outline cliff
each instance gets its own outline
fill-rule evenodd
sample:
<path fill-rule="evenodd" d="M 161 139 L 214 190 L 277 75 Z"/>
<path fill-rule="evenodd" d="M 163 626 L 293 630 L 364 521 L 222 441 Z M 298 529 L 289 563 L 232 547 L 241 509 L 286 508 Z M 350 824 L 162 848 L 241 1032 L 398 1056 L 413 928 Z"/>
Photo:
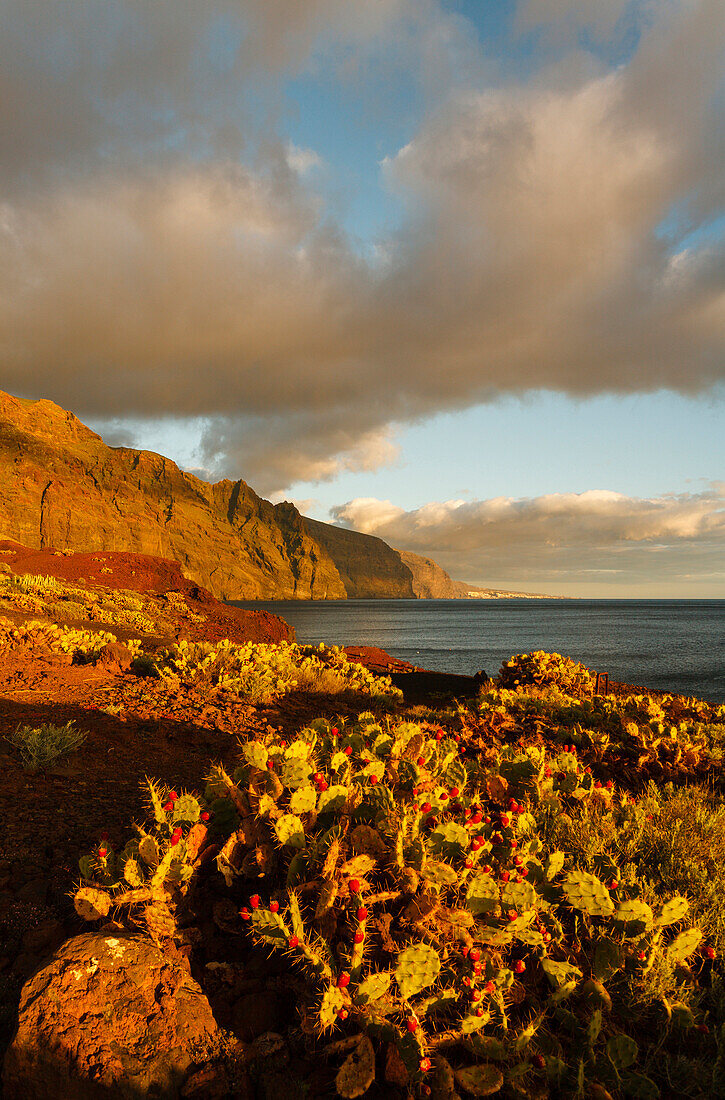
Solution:
<path fill-rule="evenodd" d="M 438 564 L 431 560 L 408 551 L 395 551 L 402 563 L 410 572 L 413 591 L 416 598 L 425 599 L 447 599 L 458 598 L 465 594 L 461 590 L 467 587 L 453 580 Z"/>
<path fill-rule="evenodd" d="M 187 577 L 222 599 L 466 598 L 504 595 L 455 582 L 437 563 L 409 552 L 395 550 L 378 538 L 306 518 L 289 502 L 274 505 L 257 495 L 243 480 L 209 483 L 179 469 L 171 460 L 149 451 L 107 446 L 100 436 L 51 401 L 22 399 L 0 392 L 0 537 L 37 549 L 126 552 L 177 561 Z"/>
<path fill-rule="evenodd" d="M 221 599 L 345 598 L 346 590 L 339 573 L 326 551 L 310 537 L 302 517 L 290 504 L 274 505 L 258 496 L 244 481 L 222 481 L 212 485 L 180 470 L 173 462 L 157 454 L 125 448 L 111 448 L 71 413 L 46 400 L 28 401 L 0 393 L 0 473 L 3 489 L 0 499 L 0 536 L 36 548 L 121 551 L 173 559 L 181 565 L 186 575 Z"/>

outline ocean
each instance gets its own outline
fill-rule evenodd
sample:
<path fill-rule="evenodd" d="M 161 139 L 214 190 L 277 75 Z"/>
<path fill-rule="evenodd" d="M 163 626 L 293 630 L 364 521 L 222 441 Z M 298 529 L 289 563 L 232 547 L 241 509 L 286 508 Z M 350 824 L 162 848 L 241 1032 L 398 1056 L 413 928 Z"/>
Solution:
<path fill-rule="evenodd" d="M 615 680 L 697 696 L 714 703 L 725 703 L 725 600 L 553 600 L 502 599 L 483 600 L 232 601 L 238 607 L 269 610 L 285 619 L 295 629 L 299 643 L 379 646 L 396 657 L 430 670 L 471 675 L 481 670 L 494 677 L 505 659 L 516 653 L 540 649 L 562 653 Z"/>

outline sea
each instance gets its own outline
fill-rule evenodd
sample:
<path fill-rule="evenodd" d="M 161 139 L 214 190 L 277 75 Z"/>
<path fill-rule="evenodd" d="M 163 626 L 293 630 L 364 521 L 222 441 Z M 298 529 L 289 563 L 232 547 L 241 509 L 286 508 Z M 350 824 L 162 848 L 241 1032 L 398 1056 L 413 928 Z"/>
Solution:
<path fill-rule="evenodd" d="M 566 655 L 617 681 L 696 696 L 713 703 L 725 703 L 725 600 L 571 600 L 510 598 L 489 600 L 232 601 L 237 607 L 274 612 L 294 627 L 298 642 L 308 644 L 378 646 L 393 656 L 429 670 L 471 675 L 481 670 L 495 677 L 503 661 L 514 654 L 541 649 Z"/>

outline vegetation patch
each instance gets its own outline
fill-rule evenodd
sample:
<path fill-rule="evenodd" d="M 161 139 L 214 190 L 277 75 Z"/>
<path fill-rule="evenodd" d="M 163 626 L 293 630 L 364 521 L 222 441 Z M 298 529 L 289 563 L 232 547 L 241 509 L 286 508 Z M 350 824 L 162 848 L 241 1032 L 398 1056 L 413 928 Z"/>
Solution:
<path fill-rule="evenodd" d="M 85 741 L 87 734 L 75 728 L 74 723 L 71 721 L 61 727 L 50 723 L 44 723 L 38 727 L 20 726 L 6 738 L 19 752 L 24 768 L 32 773 L 41 770 L 53 764 L 58 759 L 75 751 Z"/>
<path fill-rule="evenodd" d="M 76 909 L 90 921 L 113 915 L 157 939 L 185 943 L 192 912 L 230 937 L 229 952 L 271 954 L 288 966 L 302 1029 L 336 1067 L 336 1091 L 342 1097 L 361 1096 L 383 1079 L 414 1096 L 601 1097 L 725 1096 L 725 992 L 721 959 L 725 946 L 725 807 L 715 790 L 692 780 L 716 774 L 723 709 L 670 697 L 587 698 L 557 684 L 495 688 L 439 725 L 434 712 L 410 717 L 371 709 L 354 718 L 318 719 L 291 735 L 272 729 L 243 745 L 236 770 L 215 765 L 199 791 L 177 791 L 148 780 L 149 819 L 118 853 L 106 841 L 82 858 Z M 235 647 L 177 649 L 158 660 L 160 674 L 241 685 L 247 667 L 268 661 L 270 692 L 300 676 L 293 666 L 311 660 L 315 684 L 326 668 L 345 676 L 337 655 L 298 647 Z M 612 762 L 638 765 L 644 778 L 633 784 L 610 775 Z"/>

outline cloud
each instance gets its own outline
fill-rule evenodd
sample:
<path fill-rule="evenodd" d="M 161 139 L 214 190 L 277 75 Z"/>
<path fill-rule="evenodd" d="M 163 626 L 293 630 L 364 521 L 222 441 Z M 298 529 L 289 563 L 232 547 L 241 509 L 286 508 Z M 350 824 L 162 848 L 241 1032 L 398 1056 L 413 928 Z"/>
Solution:
<path fill-rule="evenodd" d="M 658 229 L 676 207 L 688 228 L 706 227 L 722 204 L 721 9 L 714 0 L 656 4 L 635 54 L 619 68 L 553 66 L 519 82 L 488 83 L 459 17 L 448 17 L 433 0 L 310 0 L 216 0 L 208 5 L 80 0 L 70 8 L 33 0 L 5 0 L 0 59 L 0 297 L 1 385 L 15 393 L 51 397 L 89 417 L 204 418 L 204 463 L 272 492 L 301 479 L 330 478 L 344 468 L 366 469 L 395 460 L 394 425 L 540 387 L 578 395 L 669 389 L 698 394 L 722 381 L 725 363 L 725 268 L 722 241 L 672 249 Z M 416 56 L 435 77 L 436 100 L 406 144 L 382 164 L 380 184 L 396 192 L 405 214 L 401 226 L 377 241 L 364 261 L 336 225 L 316 184 L 316 149 L 296 149 L 282 131 L 284 81 L 324 63 L 338 79 L 366 79 L 363 59 L 397 51 L 398 66 Z M 541 0 L 523 9 L 529 19 L 569 19 L 572 5 Z M 451 73 L 457 59 L 468 76 L 465 91 Z"/>
<path fill-rule="evenodd" d="M 713 576 L 725 581 L 722 564 L 725 559 L 725 482 L 698 493 L 670 494 L 648 499 L 633 498 L 603 489 L 519 499 L 503 497 L 480 501 L 431 502 L 411 511 L 373 498 L 359 498 L 332 510 L 337 524 L 380 537 L 394 546 L 434 558 L 457 578 L 473 583 L 506 588 L 536 585 L 582 585 L 595 576 L 599 583 L 624 588 L 645 582 L 662 590 L 676 584 L 711 584 Z"/>

